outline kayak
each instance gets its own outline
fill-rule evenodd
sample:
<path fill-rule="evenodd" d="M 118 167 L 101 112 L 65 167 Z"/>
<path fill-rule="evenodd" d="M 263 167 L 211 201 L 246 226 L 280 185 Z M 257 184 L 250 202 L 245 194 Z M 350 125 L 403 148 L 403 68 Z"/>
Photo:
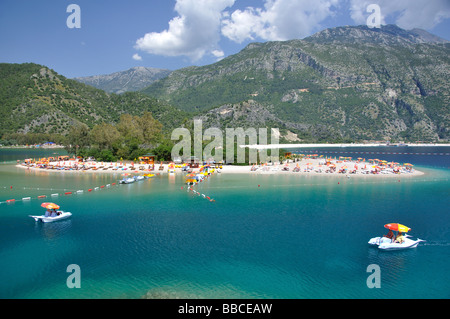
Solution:
<path fill-rule="evenodd" d="M 45 217 L 45 215 L 38 216 L 34 216 L 30 215 L 29 217 L 30 217 L 34 218 L 36 222 L 40 222 L 39 221 L 46 223 L 53 222 L 66 219 L 72 216 L 73 215 L 69 212 L 59 211 L 58 212 L 59 215 L 52 217 Z"/>

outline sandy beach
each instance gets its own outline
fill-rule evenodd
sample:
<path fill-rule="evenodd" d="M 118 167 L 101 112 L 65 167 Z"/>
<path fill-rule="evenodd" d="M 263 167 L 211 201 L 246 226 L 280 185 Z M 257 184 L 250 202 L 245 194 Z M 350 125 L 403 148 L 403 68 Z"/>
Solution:
<path fill-rule="evenodd" d="M 372 177 L 412 177 L 424 175 L 424 173 L 413 168 L 412 165 L 404 166 L 398 163 L 376 162 L 365 162 L 354 160 L 345 160 L 317 158 L 306 158 L 296 161 L 290 160 L 282 162 L 259 165 L 223 165 L 213 173 L 232 174 L 295 174 L 300 175 L 323 176 Z M 169 164 L 155 164 L 152 171 L 150 164 L 135 164 L 125 162 L 121 163 L 101 162 L 93 162 L 77 163 L 73 161 L 60 161 L 58 162 L 51 162 L 46 165 L 20 163 L 15 166 L 25 169 L 62 173 L 99 174 L 109 173 L 134 174 L 164 174 L 169 172 Z M 170 171 L 170 173 L 181 174 L 186 174 L 187 172 L 181 164 L 176 164 Z M 202 166 L 199 168 L 191 168 L 189 172 L 198 172 Z"/>
<path fill-rule="evenodd" d="M 299 162 L 279 163 L 271 165 L 233 166 L 224 166 L 222 171 L 223 173 L 238 174 L 290 174 L 314 176 L 321 176 L 374 177 L 414 177 L 423 175 L 424 173 L 415 169 L 410 169 L 400 168 L 396 174 L 392 168 L 388 167 L 381 169 L 375 167 L 381 167 L 368 162 L 346 161 L 332 160 L 330 165 L 324 164 L 325 159 L 306 159 Z"/>

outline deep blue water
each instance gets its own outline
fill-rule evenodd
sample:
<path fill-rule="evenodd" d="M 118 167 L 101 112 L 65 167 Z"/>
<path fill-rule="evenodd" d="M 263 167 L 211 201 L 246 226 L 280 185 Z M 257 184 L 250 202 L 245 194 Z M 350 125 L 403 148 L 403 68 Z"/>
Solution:
<path fill-rule="evenodd" d="M 73 190 L 86 190 L 82 195 L 63 195 L 53 201 L 74 214 L 71 219 L 51 224 L 36 224 L 28 215 L 42 212 L 39 200 L 0 205 L 0 298 L 195 298 L 450 298 L 450 218 L 449 155 L 405 155 L 379 154 L 376 158 L 419 164 L 416 168 L 425 171 L 426 175 L 415 178 L 358 178 L 306 176 L 298 174 L 276 175 L 215 175 L 197 187 L 197 191 L 217 200 L 212 202 L 186 191 L 181 173 L 172 178 L 166 174 L 135 184 L 114 186 L 89 193 L 87 189 L 115 182 L 121 178 L 120 174 L 107 175 L 31 172 L 6 164 L 0 165 L 0 201 Z M 399 222 L 412 228 L 411 235 L 428 241 L 415 249 L 395 252 L 383 252 L 367 245 L 369 238 L 386 233 L 383 225 L 390 222 Z M 66 267 L 75 263 L 81 268 L 81 289 L 68 289 Z M 369 289 L 366 284 L 367 268 L 371 263 L 381 267 L 381 288 Z M 343 153 L 330 155 L 360 157 L 354 151 L 387 152 L 379 148 L 338 150 Z M 416 153 L 450 153 L 450 148 L 420 148 Z M 15 161 L 1 150 L 0 160 Z M 319 150 L 327 153 L 335 150 Z"/>

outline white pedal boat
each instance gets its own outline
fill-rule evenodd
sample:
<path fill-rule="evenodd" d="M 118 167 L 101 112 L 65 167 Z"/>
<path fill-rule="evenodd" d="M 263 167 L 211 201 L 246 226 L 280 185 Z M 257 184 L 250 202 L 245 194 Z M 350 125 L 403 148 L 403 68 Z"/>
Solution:
<path fill-rule="evenodd" d="M 127 178 L 122 180 L 118 183 L 123 184 L 130 184 L 135 182 L 136 180 L 133 178 Z"/>
<path fill-rule="evenodd" d="M 34 218 L 36 222 L 40 222 L 39 221 L 46 223 L 53 222 L 66 219 L 72 216 L 73 215 L 69 212 L 59 211 L 58 212 L 59 215 L 52 217 L 47 217 L 44 215 L 38 216 L 34 216 L 30 215 L 30 217 Z"/>
<path fill-rule="evenodd" d="M 378 246 L 379 249 L 386 250 L 393 250 L 406 249 L 413 248 L 417 247 L 420 242 L 424 242 L 426 240 L 419 239 L 413 240 L 407 237 L 412 237 L 408 235 L 405 235 L 402 243 L 398 243 L 396 242 L 391 239 L 384 237 L 376 237 L 369 240 L 369 244 L 374 246 Z"/>
<path fill-rule="evenodd" d="M 383 226 L 390 230 L 387 236 L 371 238 L 368 243 L 373 246 L 378 246 L 379 249 L 386 250 L 396 250 L 413 248 L 417 247 L 420 242 L 426 241 L 421 239 L 412 240 L 410 235 L 406 234 L 407 232 L 411 230 L 410 228 L 401 224 L 395 223 L 391 223 Z"/>

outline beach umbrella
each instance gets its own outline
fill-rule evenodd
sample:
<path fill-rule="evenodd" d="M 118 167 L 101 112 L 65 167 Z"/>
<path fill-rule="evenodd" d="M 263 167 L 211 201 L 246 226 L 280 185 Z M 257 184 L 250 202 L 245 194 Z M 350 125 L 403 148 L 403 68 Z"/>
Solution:
<path fill-rule="evenodd" d="M 411 230 L 410 228 L 404 225 L 396 223 L 390 223 L 385 225 L 384 226 L 384 227 L 390 230 L 395 231 L 399 231 L 405 233 Z"/>
<path fill-rule="evenodd" d="M 42 202 L 41 207 L 48 209 L 58 209 L 61 207 L 53 203 L 43 203 Z"/>

